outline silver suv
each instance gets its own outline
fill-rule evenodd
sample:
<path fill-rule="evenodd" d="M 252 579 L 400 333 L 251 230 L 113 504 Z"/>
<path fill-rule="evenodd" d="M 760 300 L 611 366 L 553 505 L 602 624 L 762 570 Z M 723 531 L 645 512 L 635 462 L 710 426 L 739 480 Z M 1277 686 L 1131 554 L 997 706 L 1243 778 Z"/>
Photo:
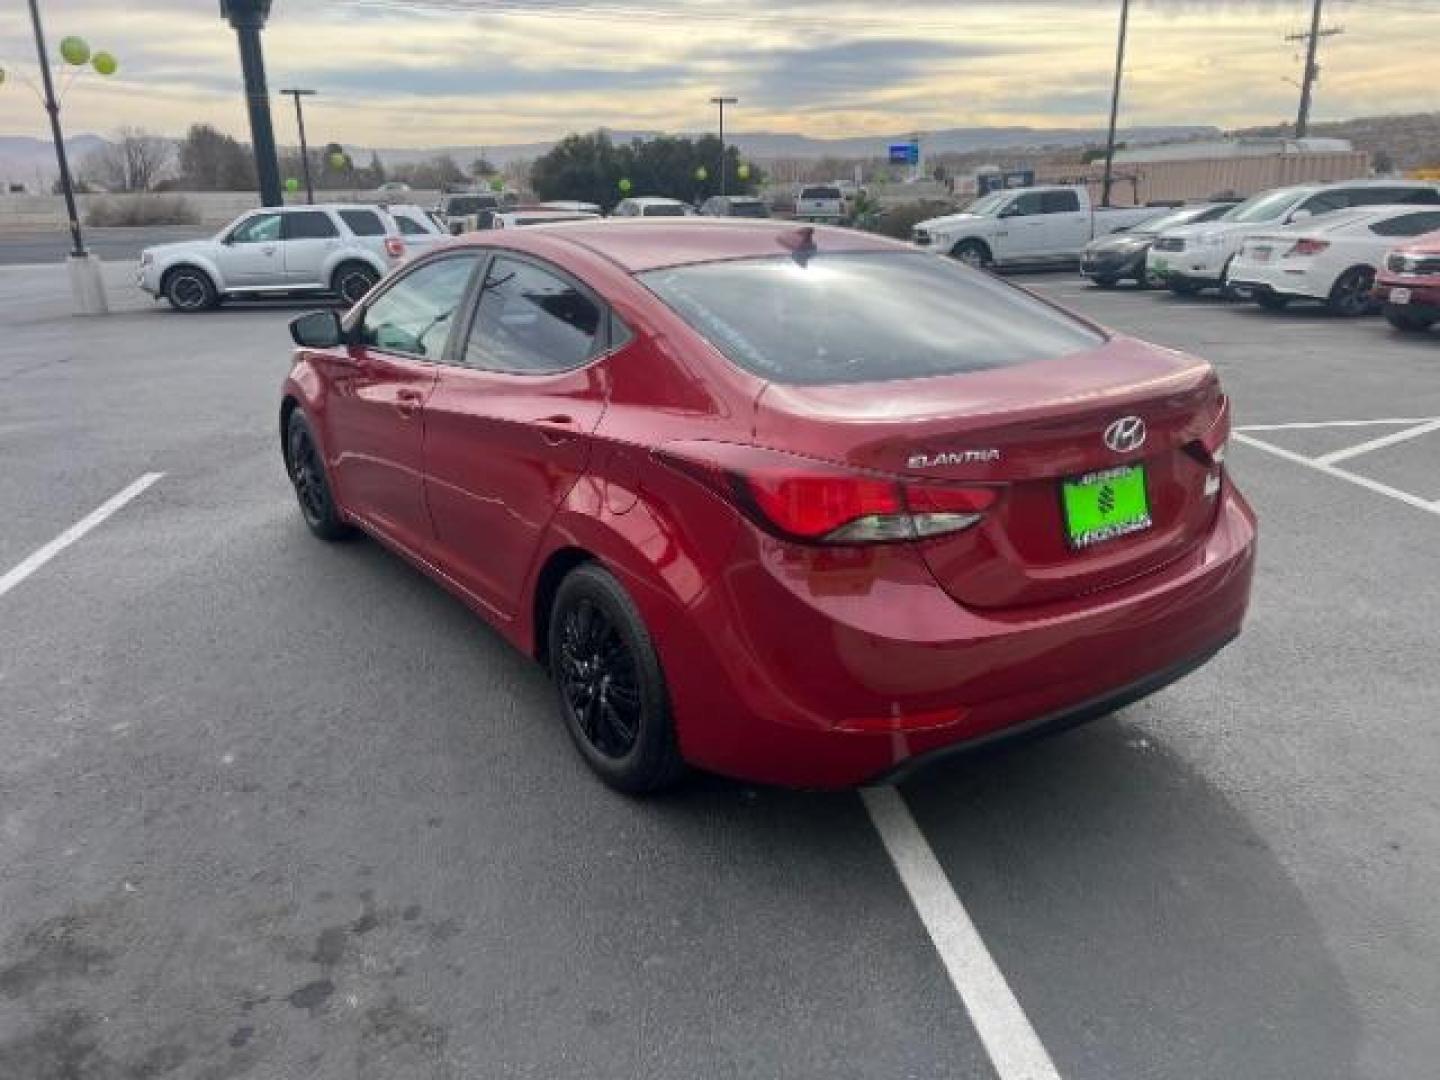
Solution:
<path fill-rule="evenodd" d="M 352 305 L 406 255 L 407 246 L 395 219 L 382 207 L 351 204 L 261 208 L 242 215 L 210 239 L 165 244 L 142 250 L 138 271 L 138 286 L 156 298 L 165 297 L 176 310 L 191 312 L 207 309 L 234 295 L 331 294 Z"/>

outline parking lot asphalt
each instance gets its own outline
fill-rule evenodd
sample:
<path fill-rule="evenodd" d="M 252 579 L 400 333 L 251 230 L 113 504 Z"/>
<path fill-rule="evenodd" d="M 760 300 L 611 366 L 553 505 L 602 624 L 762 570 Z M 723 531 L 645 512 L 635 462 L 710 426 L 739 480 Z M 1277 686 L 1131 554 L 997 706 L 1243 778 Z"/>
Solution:
<path fill-rule="evenodd" d="M 214 236 L 218 230 L 215 226 L 176 225 L 171 226 L 121 227 L 84 227 L 82 236 L 87 249 L 103 260 L 135 260 L 145 247 L 172 242 Z M 37 229 L 10 230 L 0 236 L 0 266 L 23 266 L 62 260 L 72 248 L 67 231 L 53 228 Z"/>
<path fill-rule="evenodd" d="M 274 414 L 295 305 L 237 307 L 180 317 L 128 290 L 129 266 L 109 266 L 113 316 L 74 319 L 58 266 L 0 269 L 1 576 L 143 475 L 164 475 L 0 597 L 0 1080 L 82 1078 L 993 1077 L 995 1070 L 858 795 L 768 790 L 700 776 L 668 798 L 636 802 L 608 792 L 585 772 L 554 715 L 545 677 L 439 589 L 370 542 L 323 546 L 304 531 L 279 462 Z M 1440 335 L 1407 341 L 1379 323 L 1087 287 L 1065 274 L 1019 281 L 1119 330 L 1210 357 L 1236 404 L 1231 470 L 1261 515 L 1261 563 L 1247 632 L 1207 668 L 1119 715 L 1046 741 L 934 769 L 907 782 L 900 793 L 1046 1051 L 1065 1080 L 1307 1077 L 1415 1080 L 1440 1060 L 1440 790 L 1439 685 L 1440 536 L 1435 438 L 1422 432 L 1328 467 L 1325 456 L 1440 419 Z"/>

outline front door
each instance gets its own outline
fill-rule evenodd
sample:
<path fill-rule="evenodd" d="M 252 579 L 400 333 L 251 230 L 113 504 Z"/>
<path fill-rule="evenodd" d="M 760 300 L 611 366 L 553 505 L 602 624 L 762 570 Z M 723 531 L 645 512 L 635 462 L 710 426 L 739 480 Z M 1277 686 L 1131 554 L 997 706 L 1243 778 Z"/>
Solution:
<path fill-rule="evenodd" d="M 606 317 L 602 305 L 588 291 L 558 271 L 534 261 L 506 254 L 495 257 L 487 274 L 465 346 L 455 354 L 458 364 L 444 367 L 426 409 L 425 467 L 427 500 L 437 536 L 436 553 L 446 572 L 502 617 L 515 616 L 538 545 L 556 510 L 587 468 L 593 432 L 602 417 L 609 392 L 604 363 L 597 359 L 606 347 Z"/>
<path fill-rule="evenodd" d="M 444 360 L 454 320 L 479 257 L 475 252 L 464 252 L 420 264 L 388 285 L 359 314 L 352 328 L 353 342 L 343 353 L 331 354 L 331 387 L 325 419 L 331 473 L 344 506 L 412 552 L 425 553 L 434 537 L 425 507 L 422 474 L 425 407 L 435 386 L 439 364 Z"/>
<path fill-rule="evenodd" d="M 281 247 L 282 215 L 274 212 L 260 212 L 242 220 L 224 240 L 218 258 L 226 287 L 283 286 L 284 272 L 284 261 Z"/>

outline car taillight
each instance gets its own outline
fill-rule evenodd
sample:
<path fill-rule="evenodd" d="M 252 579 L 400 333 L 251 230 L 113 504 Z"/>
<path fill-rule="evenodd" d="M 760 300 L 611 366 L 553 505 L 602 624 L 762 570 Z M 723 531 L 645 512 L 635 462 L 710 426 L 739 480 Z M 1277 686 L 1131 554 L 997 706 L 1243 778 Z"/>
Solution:
<path fill-rule="evenodd" d="M 1302 239 L 1297 241 L 1287 253 L 1287 256 L 1312 256 L 1324 252 L 1330 246 L 1329 242 L 1312 239 Z"/>
<path fill-rule="evenodd" d="M 389 257 L 398 259 L 404 256 L 406 249 L 405 244 L 403 239 L 399 237 L 386 237 L 384 243 L 385 251 Z"/>
<path fill-rule="evenodd" d="M 1203 465 L 1218 469 L 1223 466 L 1231 430 L 1231 410 L 1228 396 L 1222 395 L 1218 410 L 1210 425 L 1200 437 L 1185 446 L 1186 451 Z"/>
<path fill-rule="evenodd" d="M 658 459 L 703 482 L 769 532 L 788 540 L 831 545 L 857 545 L 915 540 L 963 530 L 976 524 L 998 497 L 995 488 L 965 487 L 934 483 L 908 483 L 897 478 L 861 472 L 776 451 L 722 443 L 690 442 L 669 445 L 655 452 Z"/>

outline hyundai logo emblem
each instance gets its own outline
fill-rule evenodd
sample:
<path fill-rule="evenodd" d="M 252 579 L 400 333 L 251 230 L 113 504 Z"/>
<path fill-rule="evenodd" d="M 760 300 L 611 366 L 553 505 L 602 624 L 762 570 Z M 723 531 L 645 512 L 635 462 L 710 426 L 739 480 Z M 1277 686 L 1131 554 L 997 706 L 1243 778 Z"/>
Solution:
<path fill-rule="evenodd" d="M 1106 428 L 1103 436 L 1106 446 L 1117 453 L 1128 453 L 1138 450 L 1145 442 L 1147 435 L 1146 423 L 1139 416 L 1126 416 L 1115 421 Z"/>

